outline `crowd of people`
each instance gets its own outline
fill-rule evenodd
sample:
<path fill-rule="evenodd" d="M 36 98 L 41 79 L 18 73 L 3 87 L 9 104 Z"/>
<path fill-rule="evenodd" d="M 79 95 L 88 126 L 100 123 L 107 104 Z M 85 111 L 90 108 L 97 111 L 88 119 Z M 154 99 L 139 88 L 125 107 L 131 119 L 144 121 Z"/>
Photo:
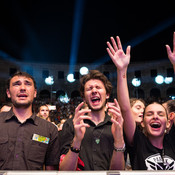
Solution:
<path fill-rule="evenodd" d="M 116 40 L 111 36 L 111 42 L 107 42 L 107 51 L 115 66 L 117 71 L 117 85 L 116 89 L 117 93 L 117 99 L 113 99 L 113 101 L 109 101 L 111 92 L 113 87 L 111 83 L 104 74 L 97 70 L 90 70 L 88 74 L 83 76 L 80 80 L 80 89 L 81 99 L 73 99 L 67 104 L 56 104 L 56 110 L 50 110 L 50 105 L 45 103 L 34 103 L 37 93 L 36 82 L 32 76 L 24 72 L 16 72 L 7 82 L 7 96 L 11 99 L 11 103 L 2 107 L 0 114 L 0 170 L 57 170 L 64 171 L 87 170 L 175 170 L 175 128 L 174 124 L 175 106 L 175 100 L 170 100 L 166 101 L 162 104 L 157 101 L 153 101 L 148 103 L 142 99 L 130 98 L 127 83 L 127 71 L 130 61 L 130 54 L 131 46 L 127 46 L 126 53 L 123 50 L 120 39 L 117 35 Z M 168 57 L 175 71 L 175 32 L 173 39 L 173 52 L 167 44 L 166 46 Z"/>

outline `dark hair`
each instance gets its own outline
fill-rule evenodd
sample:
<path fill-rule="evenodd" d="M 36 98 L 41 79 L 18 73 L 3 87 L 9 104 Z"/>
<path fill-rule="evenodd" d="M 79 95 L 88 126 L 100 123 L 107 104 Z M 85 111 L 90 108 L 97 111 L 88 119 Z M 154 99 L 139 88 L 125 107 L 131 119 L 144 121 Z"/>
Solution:
<path fill-rule="evenodd" d="M 7 81 L 7 84 L 6 85 L 8 90 L 10 87 L 10 82 L 13 77 L 17 76 L 21 76 L 26 77 L 32 79 L 32 80 L 34 84 L 35 89 L 37 89 L 35 80 L 34 79 L 31 75 L 26 72 L 17 71 L 17 72 L 12 75 Z"/>
<path fill-rule="evenodd" d="M 91 80 L 92 79 L 97 79 L 102 81 L 105 87 L 106 91 L 106 93 L 110 95 L 112 90 L 112 85 L 111 83 L 104 74 L 97 70 L 90 70 L 88 74 L 83 76 L 80 80 L 80 93 L 83 98 L 84 96 L 84 87 L 87 81 Z"/>
<path fill-rule="evenodd" d="M 175 112 L 175 100 L 167 100 L 169 101 L 165 102 L 167 106 L 167 111 L 168 113 Z"/>
<path fill-rule="evenodd" d="M 44 106 L 48 107 L 49 108 L 48 104 L 46 103 L 41 103 L 40 105 L 39 103 L 36 109 L 36 113 L 38 113 L 39 112 L 41 107 Z"/>

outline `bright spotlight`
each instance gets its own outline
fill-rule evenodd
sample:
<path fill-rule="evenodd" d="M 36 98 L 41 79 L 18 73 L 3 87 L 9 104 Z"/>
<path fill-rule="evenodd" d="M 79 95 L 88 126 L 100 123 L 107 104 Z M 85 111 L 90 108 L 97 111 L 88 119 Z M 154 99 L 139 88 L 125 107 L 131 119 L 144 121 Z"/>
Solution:
<path fill-rule="evenodd" d="M 89 71 L 87 67 L 81 67 L 80 69 L 80 73 L 81 75 L 85 75 L 88 74 Z"/>
<path fill-rule="evenodd" d="M 167 84 L 169 84 L 173 82 L 173 77 L 165 77 L 164 82 Z"/>
<path fill-rule="evenodd" d="M 50 77 L 45 78 L 45 83 L 48 85 L 53 85 L 54 83 L 54 81 L 53 76 L 48 76 Z"/>
<path fill-rule="evenodd" d="M 138 87 L 141 85 L 141 80 L 138 78 L 133 78 L 132 83 L 133 86 Z"/>
<path fill-rule="evenodd" d="M 74 74 L 68 74 L 67 77 L 67 81 L 70 81 L 68 82 L 73 83 L 75 81 L 74 76 Z"/>
<path fill-rule="evenodd" d="M 158 84 L 163 84 L 164 80 L 164 77 L 161 75 L 157 75 L 155 78 L 155 82 Z"/>
<path fill-rule="evenodd" d="M 68 98 L 68 96 L 66 92 L 65 95 L 61 95 L 59 96 L 59 100 L 63 103 L 67 103 L 71 100 Z"/>
<path fill-rule="evenodd" d="M 168 96 L 173 100 L 175 100 L 175 96 Z"/>

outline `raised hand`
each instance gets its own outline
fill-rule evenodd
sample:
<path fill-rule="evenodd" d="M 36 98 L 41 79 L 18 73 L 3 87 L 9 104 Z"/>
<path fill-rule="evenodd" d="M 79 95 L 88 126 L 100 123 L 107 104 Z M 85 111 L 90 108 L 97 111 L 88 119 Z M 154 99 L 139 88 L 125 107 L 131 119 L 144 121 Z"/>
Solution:
<path fill-rule="evenodd" d="M 171 49 L 169 45 L 166 45 L 167 54 L 169 59 L 173 66 L 175 66 L 175 33 L 174 31 L 173 38 L 173 51 L 171 51 Z"/>
<path fill-rule="evenodd" d="M 119 70 L 124 68 L 127 67 L 130 61 L 130 51 L 131 47 L 129 45 L 126 50 L 126 54 L 124 53 L 121 42 L 119 37 L 117 35 L 116 39 L 117 41 L 117 45 L 113 37 L 110 38 L 112 43 L 112 44 L 111 46 L 110 42 L 107 42 L 108 47 L 107 50 L 108 53 L 113 62 L 118 69 Z"/>
<path fill-rule="evenodd" d="M 82 120 L 87 119 L 91 119 L 91 117 L 84 114 L 89 113 L 92 111 L 89 109 L 81 109 L 84 104 L 84 102 L 83 102 L 79 104 L 75 110 L 75 113 L 73 121 L 74 128 L 75 132 L 75 137 L 74 135 L 75 140 L 81 142 L 84 137 L 85 131 L 86 131 L 86 127 L 89 127 L 89 125 L 83 122 L 85 121 Z"/>
<path fill-rule="evenodd" d="M 123 119 L 120 109 L 120 107 L 116 99 L 114 99 L 114 103 L 109 103 L 107 104 L 108 110 L 109 114 L 110 113 L 112 124 L 113 122 L 111 129 L 111 131 L 113 135 L 114 139 L 114 143 L 116 147 L 120 147 L 122 146 L 124 142 L 123 135 Z"/>

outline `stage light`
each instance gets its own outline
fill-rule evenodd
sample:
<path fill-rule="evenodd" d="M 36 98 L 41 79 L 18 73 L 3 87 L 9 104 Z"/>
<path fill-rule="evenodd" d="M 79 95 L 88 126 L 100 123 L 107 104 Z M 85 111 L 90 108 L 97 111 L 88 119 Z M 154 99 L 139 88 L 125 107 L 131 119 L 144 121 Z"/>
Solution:
<path fill-rule="evenodd" d="M 161 75 L 157 75 L 155 78 L 155 82 L 158 84 L 163 84 L 164 82 L 164 77 Z"/>
<path fill-rule="evenodd" d="M 85 75 L 88 74 L 89 71 L 87 67 L 81 67 L 80 70 L 79 70 L 81 75 Z"/>
<path fill-rule="evenodd" d="M 48 76 L 50 77 L 45 78 L 45 83 L 48 85 L 53 85 L 54 83 L 54 81 L 53 76 Z"/>
<path fill-rule="evenodd" d="M 132 83 L 133 86 L 138 87 L 141 85 L 141 80 L 138 78 L 133 78 Z"/>
<path fill-rule="evenodd" d="M 63 103 L 68 103 L 70 101 L 70 97 L 69 99 L 67 93 L 64 94 L 66 95 L 61 95 L 59 96 L 59 100 Z"/>
<path fill-rule="evenodd" d="M 173 100 L 175 100 L 175 96 L 168 96 Z"/>
<path fill-rule="evenodd" d="M 68 74 L 67 77 L 67 81 L 71 83 L 73 83 L 75 81 L 74 76 L 74 74 Z"/>
<path fill-rule="evenodd" d="M 169 84 L 173 82 L 173 77 L 165 77 L 164 82 L 166 83 L 164 84 Z"/>

